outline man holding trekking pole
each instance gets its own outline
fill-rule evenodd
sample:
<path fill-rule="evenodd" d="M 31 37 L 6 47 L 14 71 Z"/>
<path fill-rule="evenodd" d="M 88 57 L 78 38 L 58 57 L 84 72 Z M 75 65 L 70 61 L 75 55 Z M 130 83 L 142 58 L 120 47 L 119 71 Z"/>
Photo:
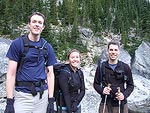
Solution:
<path fill-rule="evenodd" d="M 115 41 L 112 41 L 108 43 L 107 53 L 108 51 L 108 60 L 103 62 L 99 64 L 96 70 L 95 75 L 94 81 L 93 85 L 95 90 L 100 94 L 102 99 L 100 103 L 99 109 L 99 113 L 128 113 L 128 110 L 127 99 L 132 92 L 134 88 L 134 85 L 131 70 L 129 66 L 125 63 L 121 61 L 118 60 L 118 59 L 120 52 L 120 47 L 119 42 Z"/>

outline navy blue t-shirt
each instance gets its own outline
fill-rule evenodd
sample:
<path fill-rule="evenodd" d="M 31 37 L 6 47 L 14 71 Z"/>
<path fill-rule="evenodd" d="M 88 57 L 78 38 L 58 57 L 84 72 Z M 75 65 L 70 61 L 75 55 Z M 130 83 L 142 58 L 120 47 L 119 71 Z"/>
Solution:
<path fill-rule="evenodd" d="M 33 81 L 33 82 L 42 80 L 46 80 L 47 74 L 46 76 L 45 66 L 44 61 L 45 63 L 44 55 L 43 51 L 35 48 L 29 48 L 28 52 L 27 53 L 22 66 L 20 70 L 17 71 L 16 76 L 16 81 Z M 6 55 L 8 58 L 19 63 L 21 54 L 23 53 L 24 48 L 23 41 L 20 36 L 20 38 L 16 38 L 11 44 L 9 49 Z M 46 66 L 50 66 L 56 63 L 56 59 L 54 51 L 52 47 L 48 42 L 46 45 L 47 50 L 48 58 L 46 65 Z M 16 86 L 15 90 L 16 89 L 17 91 L 28 92 L 26 93 L 30 92 L 30 88 L 28 87 L 22 87 Z M 41 38 L 38 42 L 34 42 L 29 40 L 29 45 L 41 47 L 42 46 L 42 42 Z M 47 89 L 47 83 L 44 87 L 44 89 Z M 36 88 L 37 91 L 39 91 L 39 88 Z"/>

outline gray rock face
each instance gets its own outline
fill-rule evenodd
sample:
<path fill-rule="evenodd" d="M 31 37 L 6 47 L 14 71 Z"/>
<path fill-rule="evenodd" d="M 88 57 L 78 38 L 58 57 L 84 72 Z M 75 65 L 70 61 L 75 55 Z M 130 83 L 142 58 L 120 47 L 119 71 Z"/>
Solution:
<path fill-rule="evenodd" d="M 0 67 L 1 65 L 0 70 L 0 76 L 4 73 L 6 73 L 7 69 L 8 59 L 6 57 L 6 53 L 10 45 L 11 41 L 6 39 L 0 38 Z"/>
<path fill-rule="evenodd" d="M 140 113 L 148 113 L 150 110 L 150 86 L 149 88 L 150 84 L 150 80 L 147 79 L 139 75 L 135 74 L 133 74 L 133 78 L 135 87 L 133 92 L 128 99 L 130 109 L 133 111 L 138 111 Z"/>
<path fill-rule="evenodd" d="M 8 59 L 6 57 L 6 52 L 7 52 L 10 45 L 11 41 L 7 39 L 0 38 L 0 98 L 6 97 L 6 93 L 5 89 L 6 91 L 5 86 L 5 77 L 6 77 L 4 73 L 6 73 L 8 64 Z"/>
<path fill-rule="evenodd" d="M 141 44 L 135 52 L 135 56 L 134 61 L 132 65 L 132 72 L 134 76 L 133 76 L 134 78 L 135 88 L 132 94 L 129 99 L 131 100 L 129 100 L 131 104 L 132 105 L 130 105 L 132 109 L 135 109 L 133 110 L 146 113 L 150 112 L 150 87 L 149 89 L 150 83 L 150 43 L 146 42 L 142 42 Z"/>
<path fill-rule="evenodd" d="M 148 79 L 150 79 L 150 43 L 146 42 L 142 42 L 142 43 L 135 52 L 135 57 L 134 62 L 132 66 L 132 72 L 136 74 L 140 75 Z"/>
<path fill-rule="evenodd" d="M 2 98 L 6 97 L 6 91 L 5 84 L 7 83 L 4 82 L 0 84 L 0 98 Z"/>
<path fill-rule="evenodd" d="M 6 73 L 8 64 L 8 61 L 6 57 L 6 53 L 10 45 L 11 41 L 7 39 L 1 38 L 0 39 L 0 113 L 4 113 L 5 103 L 6 105 L 6 99 L 3 98 L 6 97 L 6 93 L 5 82 L 5 77 L 6 77 L 4 73 Z"/>

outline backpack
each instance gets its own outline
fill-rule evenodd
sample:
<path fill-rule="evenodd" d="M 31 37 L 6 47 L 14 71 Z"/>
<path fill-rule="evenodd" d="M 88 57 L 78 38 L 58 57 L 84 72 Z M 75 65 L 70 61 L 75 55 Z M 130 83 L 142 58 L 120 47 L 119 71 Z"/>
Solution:
<path fill-rule="evenodd" d="M 43 50 L 44 54 L 45 63 L 44 61 L 45 65 L 46 64 L 48 56 L 47 54 L 47 50 L 46 46 L 47 42 L 45 39 L 41 38 L 42 42 L 42 46 L 40 47 L 29 45 L 29 44 L 28 40 L 29 42 L 27 35 L 25 35 L 21 36 L 21 37 L 23 41 L 24 48 L 23 52 L 20 57 L 19 65 L 18 65 L 17 69 L 20 69 L 22 66 L 24 62 L 24 58 L 25 58 L 27 53 L 30 47 L 31 48 L 35 48 L 41 50 Z"/>
<path fill-rule="evenodd" d="M 55 100 L 57 100 L 59 95 L 60 95 L 60 89 L 59 82 L 59 78 L 60 72 L 64 71 L 65 72 L 70 74 L 68 75 L 71 75 L 70 71 L 69 70 L 68 68 L 67 70 L 66 64 L 62 63 L 57 63 L 53 65 L 55 78 L 54 90 L 54 94 Z M 71 80 L 71 76 L 68 76 L 70 77 Z"/>
<path fill-rule="evenodd" d="M 62 93 L 60 88 L 59 81 L 60 72 L 63 72 L 61 71 L 68 73 L 69 73 L 70 76 L 68 76 L 70 81 L 71 79 L 71 73 L 67 67 L 66 64 L 62 63 L 57 63 L 53 65 L 54 73 L 55 77 L 54 92 L 54 96 L 56 104 L 57 109 L 58 111 L 58 106 L 59 104 L 61 109 L 61 97 Z"/>

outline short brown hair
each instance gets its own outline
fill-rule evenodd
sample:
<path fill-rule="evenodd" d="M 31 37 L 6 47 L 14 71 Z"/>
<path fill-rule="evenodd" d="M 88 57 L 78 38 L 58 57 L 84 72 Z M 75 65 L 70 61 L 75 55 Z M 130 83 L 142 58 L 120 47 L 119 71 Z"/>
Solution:
<path fill-rule="evenodd" d="M 109 46 L 112 45 L 117 45 L 118 47 L 119 48 L 120 48 L 120 44 L 119 41 L 118 41 L 113 40 L 109 42 L 107 48 L 108 50 L 109 48 Z"/>
<path fill-rule="evenodd" d="M 45 15 L 39 12 L 33 12 L 29 17 L 28 22 L 30 23 L 31 22 L 31 18 L 33 15 L 37 15 L 41 16 L 44 20 L 44 25 L 47 23 L 45 22 L 46 20 L 45 16 L 43 16 Z"/>
<path fill-rule="evenodd" d="M 67 55 L 67 59 L 69 59 L 70 55 L 72 52 L 76 52 L 80 54 L 80 53 L 77 49 L 73 49 L 69 51 Z"/>

